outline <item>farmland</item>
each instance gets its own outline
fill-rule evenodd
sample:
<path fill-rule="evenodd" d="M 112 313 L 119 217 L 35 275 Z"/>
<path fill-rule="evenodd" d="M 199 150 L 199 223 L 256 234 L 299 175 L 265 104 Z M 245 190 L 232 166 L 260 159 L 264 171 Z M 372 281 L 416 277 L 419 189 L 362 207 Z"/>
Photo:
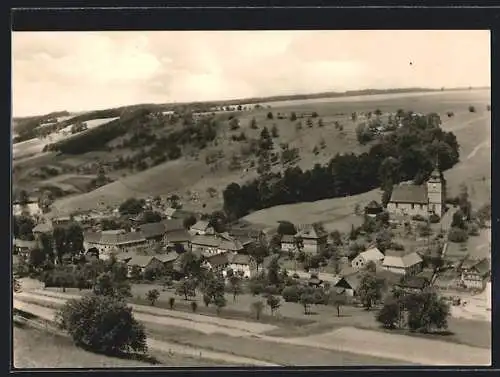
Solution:
<path fill-rule="evenodd" d="M 355 128 L 358 123 L 351 120 L 351 112 L 367 112 L 379 109 L 383 112 L 394 112 L 400 108 L 424 113 L 437 112 L 441 117 L 444 130 L 454 132 L 460 145 L 461 162 L 445 173 L 448 182 L 448 192 L 455 195 L 460 184 L 467 181 L 473 206 L 487 200 L 489 196 L 491 162 L 489 157 L 490 121 L 486 106 L 490 101 L 490 90 L 475 90 L 469 91 L 395 94 L 280 102 L 271 104 L 272 109 L 258 109 L 236 114 L 240 125 L 236 131 L 224 125 L 214 142 L 203 150 L 186 154 L 177 160 L 169 161 L 140 172 L 125 173 L 125 177 L 115 175 L 116 181 L 90 192 L 61 198 L 54 203 L 56 213 L 69 213 L 78 209 L 89 209 L 118 204 L 128 197 L 165 196 L 174 193 L 180 195 L 187 209 L 210 211 L 220 209 L 222 204 L 222 190 L 231 182 L 241 183 L 256 177 L 256 171 L 243 156 L 248 143 L 233 141 L 231 137 L 244 132 L 248 140 L 257 138 L 263 126 L 271 127 L 276 126 L 279 136 L 273 139 L 277 151 L 279 143 L 288 143 L 290 147 L 298 148 L 300 156 L 297 165 L 306 170 L 318 163 L 323 164 L 338 153 L 360 153 L 367 150 L 368 146 L 362 146 L 356 141 Z M 356 198 L 338 198 L 324 200 L 317 204 L 284 206 L 266 209 L 249 215 L 251 221 L 268 224 L 288 217 L 292 212 L 296 217 L 322 221 L 334 227 L 351 215 L 356 200 L 367 201 L 380 196 L 376 190 Z M 323 127 L 317 126 L 317 119 L 313 119 L 312 126 L 303 119 L 291 121 L 288 116 L 293 112 L 299 113 L 316 111 L 323 122 Z M 56 156 L 62 164 L 73 159 L 88 161 L 87 155 L 108 155 L 114 152 L 92 152 L 77 156 Z M 241 157 L 241 169 L 233 171 L 226 167 L 235 154 Z M 215 153 L 222 157 L 218 162 L 209 165 L 204 161 Z M 216 189 L 218 194 L 212 198 L 207 192 L 208 187 Z M 468 112 L 468 105 L 474 105 L 478 110 L 474 113 Z M 257 130 L 249 126 L 254 117 L 257 124 Z M 315 153 L 314 148 L 320 145 L 324 141 L 324 148 Z M 192 193 L 197 193 L 197 201 L 189 200 Z M 274 113 L 273 119 L 267 119 L 268 110 Z M 334 126 L 335 121 L 343 126 L 341 131 Z M 447 117 L 447 111 L 454 111 L 454 117 Z M 45 157 L 49 161 L 56 157 Z M 301 130 L 297 125 L 300 121 Z"/>

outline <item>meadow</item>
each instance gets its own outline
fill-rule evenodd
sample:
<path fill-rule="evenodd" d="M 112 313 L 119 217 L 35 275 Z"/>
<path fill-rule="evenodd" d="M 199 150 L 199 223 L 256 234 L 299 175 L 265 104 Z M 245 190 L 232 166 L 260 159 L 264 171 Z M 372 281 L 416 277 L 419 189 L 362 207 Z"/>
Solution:
<path fill-rule="evenodd" d="M 276 152 L 281 143 L 288 143 L 290 147 L 297 147 L 301 156 L 297 165 L 304 169 L 309 169 L 317 163 L 323 164 L 338 153 L 360 153 L 370 148 L 358 144 L 355 134 L 356 125 L 361 121 L 352 122 L 351 112 L 372 112 L 379 108 L 382 112 L 396 112 L 399 108 L 423 113 L 436 112 L 441 116 L 443 129 L 455 132 L 460 145 L 461 162 L 445 173 L 451 195 L 456 194 L 461 183 L 468 182 L 470 195 L 474 205 L 488 201 L 491 181 L 490 136 L 490 113 L 486 111 L 486 105 L 490 103 L 490 90 L 467 91 L 424 93 L 410 93 L 296 101 L 288 101 L 271 104 L 272 109 L 260 109 L 239 113 L 240 128 L 236 130 L 224 128 L 212 145 L 197 153 L 186 153 L 179 160 L 169 161 L 144 171 L 123 177 L 116 176 L 116 181 L 91 192 L 62 198 L 54 203 L 55 212 L 65 214 L 77 210 L 86 210 L 116 205 L 129 197 L 166 196 L 176 193 L 183 199 L 184 207 L 188 209 L 207 212 L 220 209 L 222 205 L 222 191 L 231 182 L 242 183 L 256 176 L 255 168 L 250 167 L 251 161 L 244 156 L 248 143 L 235 141 L 230 138 L 244 132 L 248 139 L 257 138 L 264 126 L 270 129 L 276 125 L 279 136 L 273 139 Z M 308 203 L 270 208 L 248 216 L 252 221 L 269 224 L 291 216 L 309 221 L 323 221 L 331 227 L 344 226 L 346 222 L 349 227 L 355 202 L 380 198 L 376 190 L 356 198 L 340 198 L 324 200 L 316 204 Z M 314 118 L 311 128 L 305 118 L 292 121 L 288 118 L 292 112 L 300 113 L 314 111 L 318 113 L 318 118 Z M 233 156 L 239 156 L 242 169 L 231 170 L 227 167 Z M 215 164 L 206 164 L 206 157 L 215 154 L 222 156 Z M 312 150 L 323 141 L 326 146 L 315 154 Z M 207 192 L 207 188 L 214 188 L 218 193 L 212 197 Z M 250 124 L 254 117 L 259 129 L 251 129 Z M 475 114 L 468 111 L 469 104 L 477 108 Z M 336 121 L 343 126 L 342 132 L 334 126 Z M 455 112 L 453 118 L 445 115 L 449 111 Z M 273 112 L 273 119 L 266 118 L 269 111 Z M 319 117 L 323 122 L 323 128 L 317 125 Z M 197 200 L 190 200 L 193 193 L 197 193 Z M 87 159 L 84 154 L 76 159 Z M 301 121 L 301 130 L 296 126 Z M 278 113 L 284 118 L 279 120 Z"/>

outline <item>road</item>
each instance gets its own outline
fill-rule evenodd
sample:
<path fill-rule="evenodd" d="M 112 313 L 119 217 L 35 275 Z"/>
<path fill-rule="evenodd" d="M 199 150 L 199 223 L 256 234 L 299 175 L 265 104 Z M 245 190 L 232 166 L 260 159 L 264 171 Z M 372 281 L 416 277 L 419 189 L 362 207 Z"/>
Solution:
<path fill-rule="evenodd" d="M 351 328 L 346 327 L 324 334 L 305 337 L 287 338 L 267 336 L 252 330 L 253 322 L 240 321 L 246 325 L 248 331 L 243 331 L 238 328 L 202 323 L 206 316 L 193 314 L 193 319 L 190 321 L 172 317 L 173 311 L 156 308 L 148 308 L 157 310 L 159 314 L 149 315 L 139 312 L 135 309 L 135 315 L 138 320 L 174 326 L 187 327 L 200 331 L 215 331 L 235 338 L 236 343 L 238 337 L 249 337 L 270 342 L 324 349 L 332 351 L 348 352 L 352 353 L 398 360 L 414 364 L 431 365 L 491 365 L 491 350 L 436 340 L 384 333 L 376 331 Z M 64 294 L 50 291 L 49 295 L 61 297 L 38 296 L 41 301 L 45 300 L 51 302 L 64 302 Z M 27 298 L 37 294 L 25 295 L 23 295 Z M 223 320 L 218 317 L 213 320 Z"/>
<path fill-rule="evenodd" d="M 176 353 L 197 358 L 197 357 L 219 361 L 225 361 L 237 365 L 260 366 L 278 366 L 280 365 L 270 363 L 263 361 L 234 355 L 226 353 L 211 351 L 205 349 L 182 345 L 148 338 L 147 343 L 149 349 L 166 353 Z M 53 321 L 56 310 L 24 302 L 14 298 L 14 308 L 19 309 L 34 314 L 43 319 L 49 321 Z"/>

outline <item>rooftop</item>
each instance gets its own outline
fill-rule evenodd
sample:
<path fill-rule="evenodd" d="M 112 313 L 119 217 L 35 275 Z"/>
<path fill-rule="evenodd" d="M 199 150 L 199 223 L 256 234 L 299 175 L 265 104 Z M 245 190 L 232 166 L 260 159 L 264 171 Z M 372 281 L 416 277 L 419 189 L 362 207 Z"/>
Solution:
<path fill-rule="evenodd" d="M 426 185 L 401 184 L 394 187 L 391 197 L 390 202 L 395 203 L 407 203 L 428 204 L 427 189 Z"/>
<path fill-rule="evenodd" d="M 388 267 L 400 267 L 404 268 L 409 267 L 422 262 L 421 257 L 415 252 L 404 255 L 386 255 L 383 262 L 383 266 Z"/>

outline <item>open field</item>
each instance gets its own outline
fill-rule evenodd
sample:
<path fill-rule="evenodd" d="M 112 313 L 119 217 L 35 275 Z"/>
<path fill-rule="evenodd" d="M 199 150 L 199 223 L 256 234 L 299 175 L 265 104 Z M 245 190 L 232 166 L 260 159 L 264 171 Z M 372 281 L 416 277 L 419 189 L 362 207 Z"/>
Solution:
<path fill-rule="evenodd" d="M 196 358 L 187 357 L 176 353 L 170 354 L 159 352 L 153 352 L 153 356 L 159 361 L 159 365 L 135 360 L 130 360 L 91 353 L 75 346 L 70 339 L 43 331 L 35 328 L 27 327 L 22 328 L 14 326 L 13 333 L 14 358 L 13 363 L 15 368 L 105 368 L 156 367 L 175 366 L 211 366 L 224 365 L 224 363 Z"/>
<path fill-rule="evenodd" d="M 19 159 L 24 157 L 33 156 L 37 154 L 42 153 L 43 149 L 46 145 L 60 141 L 65 139 L 71 137 L 71 129 L 72 125 L 70 125 L 55 133 L 51 134 L 46 138 L 43 139 L 37 138 L 14 144 L 13 145 L 13 159 Z M 118 118 L 103 118 L 101 119 L 96 119 L 86 122 L 89 129 L 95 128 L 110 122 Z"/>
<path fill-rule="evenodd" d="M 176 298 L 176 311 L 167 313 L 174 313 L 177 318 L 191 319 L 196 318 L 200 321 L 211 320 L 207 317 L 212 315 L 218 324 L 224 322 L 225 327 L 231 327 L 236 326 L 237 329 L 252 329 L 265 334 L 282 337 L 304 336 L 334 330 L 344 326 L 375 330 L 381 330 L 375 319 L 374 312 L 353 306 L 343 306 L 340 311 L 342 316 L 338 317 L 336 308 L 331 306 L 317 305 L 312 308 L 313 315 L 305 316 L 301 305 L 282 301 L 278 314 L 271 322 L 263 318 L 257 323 L 250 311 L 250 305 L 256 301 L 265 299 L 247 294 L 240 294 L 234 302 L 231 294 L 226 294 L 227 306 L 223 309 L 220 317 L 217 316 L 214 308 L 210 307 L 206 311 L 200 294 L 195 298 L 198 302 L 199 312 L 206 315 L 192 314 L 189 305 L 190 301 L 186 302 L 171 291 L 162 291 L 161 287 L 147 284 L 133 284 L 132 289 L 134 297 L 142 297 L 142 301 L 136 303 L 143 305 L 149 305 L 144 298 L 148 290 L 155 288 L 160 291 L 160 298 L 155 307 L 169 308 L 168 300 L 171 296 Z M 491 348 L 491 322 L 450 317 L 449 322 L 449 329 L 452 333 L 448 335 L 425 335 L 426 338 L 455 343 L 459 343 L 476 347 Z M 68 289 L 68 294 L 64 294 L 53 287 L 46 290 L 36 292 L 40 299 L 45 299 L 71 297 L 79 294 L 78 289 Z M 156 311 L 156 308 L 145 306 L 137 306 L 139 310 Z M 263 313 L 263 317 L 270 316 L 270 309 L 266 306 Z M 245 323 L 242 328 L 236 324 L 241 322 Z M 240 312 L 245 315 L 237 316 L 234 312 Z M 305 321 L 299 324 L 295 321 Z M 272 326 L 263 324 L 269 322 Z M 188 328 L 197 329 L 189 325 Z"/>
<path fill-rule="evenodd" d="M 344 327 L 325 333 L 316 335 L 296 337 L 289 337 L 269 336 L 253 332 L 249 322 L 241 321 L 242 325 L 247 324 L 248 333 L 220 325 L 218 331 L 207 334 L 207 344 L 203 343 L 198 333 L 191 341 L 199 347 L 208 346 L 211 350 L 218 347 L 231 347 L 232 352 L 246 352 L 245 356 L 255 358 L 260 355 L 248 355 L 248 352 L 255 352 L 259 349 L 269 348 L 263 346 L 270 342 L 280 346 L 284 345 L 312 347 L 316 349 L 355 354 L 385 359 L 396 359 L 405 363 L 411 362 L 427 365 L 480 364 L 484 365 L 490 363 L 490 351 L 486 349 L 439 341 L 405 336 Z M 159 325 L 175 326 L 164 334 L 169 340 L 176 339 L 185 343 L 190 342 L 188 334 L 194 330 L 206 333 L 204 329 L 207 325 L 203 322 L 199 322 L 204 316 L 193 315 L 191 329 L 182 332 L 179 339 L 179 330 L 174 329 L 177 325 L 171 318 L 160 316 L 160 309 L 150 309 L 158 311 L 158 316 L 153 322 L 152 318 L 147 319 L 142 313 L 135 311 L 137 319 L 146 323 L 155 323 Z M 410 354 L 400 351 L 417 344 L 418 355 Z M 156 326 L 151 329 L 155 333 L 155 337 L 161 336 L 161 328 Z M 285 360 L 274 360 L 265 359 L 269 362 L 283 364 Z M 228 337 L 238 337 L 238 342 L 225 340 Z M 352 361 L 364 365 L 374 361 Z M 239 344 L 241 339 L 246 339 L 240 343 L 248 346 L 241 348 L 234 344 Z M 257 343 L 251 346 L 247 339 L 254 339 Z M 173 311 L 163 310 L 166 316 L 172 315 Z M 217 333 L 226 334 L 216 341 Z M 372 344 L 365 344 L 368 334 Z M 21 302 L 20 304 L 35 307 L 39 306 Z M 434 349 L 432 354 L 423 350 Z M 294 365 L 303 365 L 299 362 L 294 361 Z M 48 311 L 52 310 L 41 307 L 41 310 Z M 389 363 L 384 359 L 383 364 Z"/>

